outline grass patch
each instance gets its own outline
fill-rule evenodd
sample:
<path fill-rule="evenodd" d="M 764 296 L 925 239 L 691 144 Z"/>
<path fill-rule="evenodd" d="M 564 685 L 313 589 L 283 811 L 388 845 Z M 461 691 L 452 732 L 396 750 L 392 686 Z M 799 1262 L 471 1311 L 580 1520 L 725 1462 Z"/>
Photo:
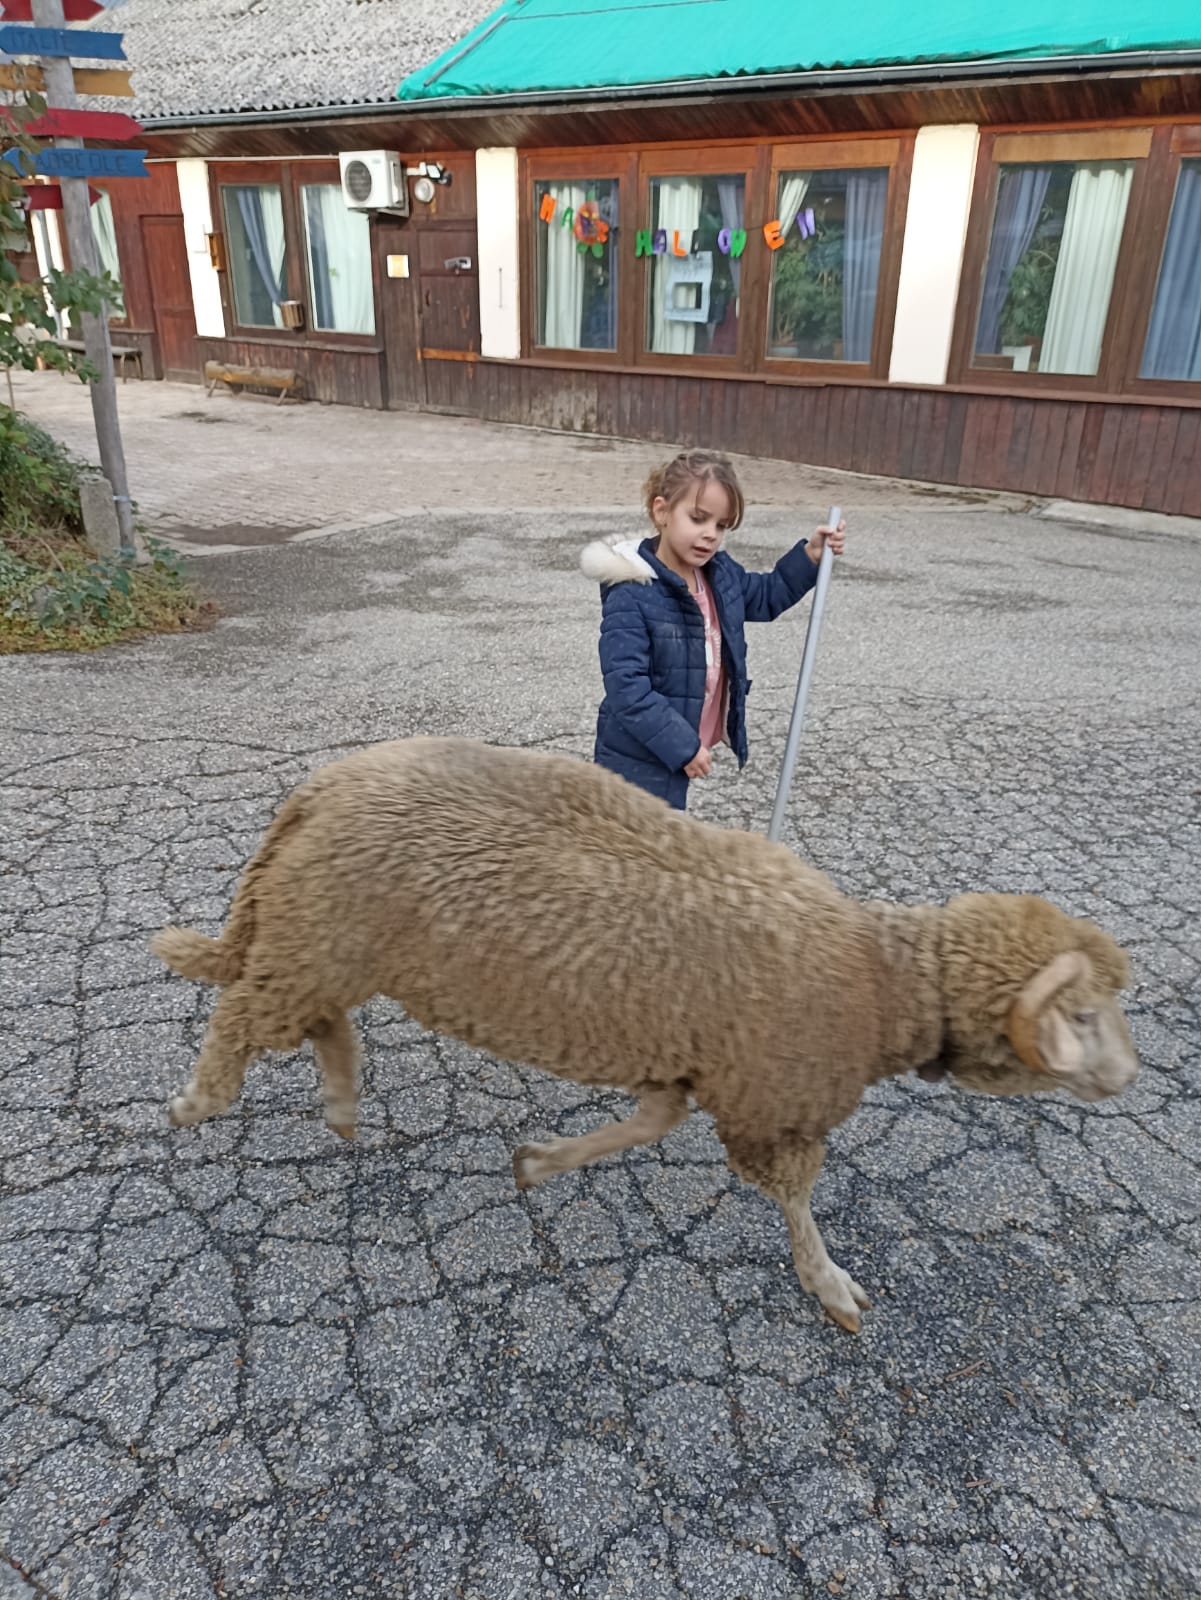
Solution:
<path fill-rule="evenodd" d="M 111 555 L 99 557 L 83 542 L 79 503 L 80 466 L 41 428 L 9 409 L 0 406 L 0 653 L 90 650 L 122 640 L 206 626 L 212 620 L 213 606 L 200 600 L 189 585 L 177 553 L 158 541 L 146 540 L 150 562 L 137 566 Z"/>

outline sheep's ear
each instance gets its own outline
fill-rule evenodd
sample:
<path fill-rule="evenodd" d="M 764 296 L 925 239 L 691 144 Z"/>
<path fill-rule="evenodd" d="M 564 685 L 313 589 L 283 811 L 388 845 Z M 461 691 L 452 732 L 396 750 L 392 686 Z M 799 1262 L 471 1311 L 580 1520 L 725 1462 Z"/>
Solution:
<path fill-rule="evenodd" d="M 1047 1009 L 1058 994 L 1072 983 L 1088 984 L 1092 977 L 1092 967 L 1083 952 L 1073 951 L 1057 956 L 1030 979 L 1012 1008 L 1006 1029 L 1009 1042 L 1023 1064 L 1035 1072 L 1069 1076 L 1082 1063 L 1079 1045 L 1071 1031 L 1055 1011 Z"/>

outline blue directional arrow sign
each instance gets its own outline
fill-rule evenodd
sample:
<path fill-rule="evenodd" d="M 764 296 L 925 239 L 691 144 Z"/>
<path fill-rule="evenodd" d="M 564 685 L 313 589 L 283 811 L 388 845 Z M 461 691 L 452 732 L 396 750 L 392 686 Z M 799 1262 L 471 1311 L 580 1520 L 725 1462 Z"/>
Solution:
<path fill-rule="evenodd" d="M 0 28 L 0 50 L 11 55 L 27 55 L 70 58 L 125 60 L 121 34 L 95 31 L 44 28 L 15 24 L 2 24 Z"/>
<path fill-rule="evenodd" d="M 51 177 L 84 178 L 149 177 L 144 162 L 146 150 L 73 148 L 43 148 L 34 156 L 16 146 L 5 151 L 2 158 L 27 176 L 37 173 Z"/>

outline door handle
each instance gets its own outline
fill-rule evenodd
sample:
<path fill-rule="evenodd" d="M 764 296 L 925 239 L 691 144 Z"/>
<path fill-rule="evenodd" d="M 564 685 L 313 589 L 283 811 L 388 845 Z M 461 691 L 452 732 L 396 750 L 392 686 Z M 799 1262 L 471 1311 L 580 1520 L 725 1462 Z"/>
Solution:
<path fill-rule="evenodd" d="M 472 259 L 469 255 L 444 259 L 444 270 L 463 271 L 470 271 L 472 266 Z"/>

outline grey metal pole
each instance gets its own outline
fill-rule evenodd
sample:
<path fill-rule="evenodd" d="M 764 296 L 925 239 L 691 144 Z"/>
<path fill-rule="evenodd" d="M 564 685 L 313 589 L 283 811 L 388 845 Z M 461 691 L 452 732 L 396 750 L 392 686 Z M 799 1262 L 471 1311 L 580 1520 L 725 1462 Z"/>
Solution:
<path fill-rule="evenodd" d="M 833 554 L 828 541 L 822 551 L 796 693 L 772 815 L 766 836 L 773 841 L 779 840 L 787 807 L 798 748 L 803 725 L 814 662 L 833 565 Z M 828 526 L 836 529 L 841 519 L 841 507 L 833 506 L 829 511 Z"/>
<path fill-rule="evenodd" d="M 111 487 L 118 525 L 121 554 L 131 559 L 135 554 L 133 516 L 119 422 L 116 386 L 107 315 L 81 314 L 82 332 L 86 355 L 101 375 L 89 387 L 102 470 Z M 62 177 L 59 181 L 72 265 L 98 275 L 100 267 L 91 221 L 88 179 Z M 77 105 L 72 67 L 68 59 L 43 57 L 42 64 L 49 107 L 56 109 L 74 109 Z M 33 22 L 42 27 L 63 29 L 65 23 L 62 0 L 32 0 Z M 54 141 L 57 147 L 81 147 L 81 139 L 59 138 Z"/>

